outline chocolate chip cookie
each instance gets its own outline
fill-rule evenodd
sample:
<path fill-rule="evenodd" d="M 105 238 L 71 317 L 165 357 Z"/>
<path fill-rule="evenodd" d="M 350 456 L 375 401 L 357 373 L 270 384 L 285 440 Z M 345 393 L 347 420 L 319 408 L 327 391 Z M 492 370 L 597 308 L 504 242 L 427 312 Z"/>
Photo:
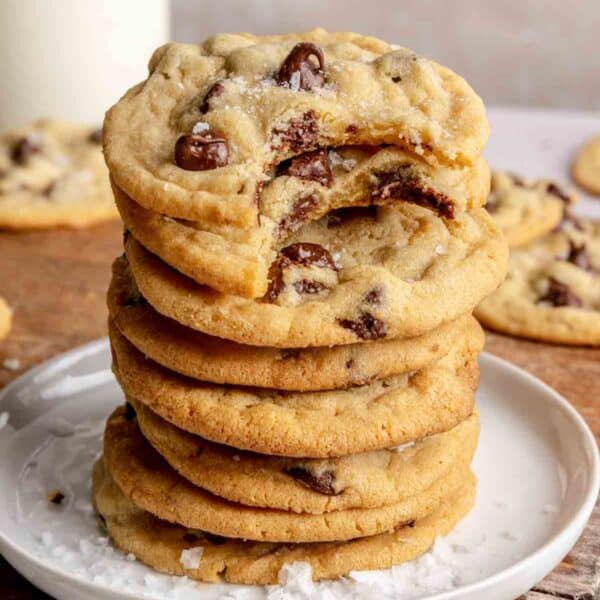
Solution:
<path fill-rule="evenodd" d="M 459 462 L 470 462 L 476 447 L 479 431 L 479 417 L 476 413 L 449 431 L 429 437 L 403 447 L 323 460 L 276 457 L 241 451 L 237 449 L 212 443 L 175 427 L 138 402 L 132 401 L 140 431 L 157 452 L 182 476 L 193 484 L 221 497 L 244 505 L 313 514 L 356 508 L 369 508 L 396 503 L 429 487 Z"/>
<path fill-rule="evenodd" d="M 137 423 L 119 412 L 109 417 L 104 434 L 104 462 L 107 469 L 125 496 L 140 508 L 163 520 L 225 537 L 257 541 L 297 543 L 349 540 L 391 531 L 396 526 L 428 516 L 463 486 L 469 477 L 469 461 L 462 461 L 454 465 L 429 487 L 394 504 L 374 508 L 341 510 L 320 514 L 298 513 L 252 507 L 227 501 L 191 484 L 168 465 L 141 435 Z"/>
<path fill-rule="evenodd" d="M 80 125 L 56 121 L 38 121 L 24 128 L 6 133 L 0 139 L 0 228 L 11 229 L 65 227 L 84 227 L 110 219 L 118 218 L 101 149 L 101 130 Z"/>
<path fill-rule="evenodd" d="M 571 174 L 575 182 L 583 188 L 589 193 L 595 195 L 600 195 L 600 134 L 588 140 L 577 153 L 571 166 Z"/>
<path fill-rule="evenodd" d="M 506 237 L 510 247 L 521 247 L 550 232 L 557 227 L 572 204 L 575 200 L 574 196 L 554 182 L 545 179 L 533 181 L 512 173 L 501 171 L 492 173 L 491 190 L 486 207 Z"/>
<path fill-rule="evenodd" d="M 263 299 L 255 300 L 220 293 L 198 284 L 169 267 L 142 247 L 132 236 L 128 236 L 125 246 L 134 279 L 144 298 L 159 312 L 190 328 L 243 344 L 286 348 L 335 345 L 421 335 L 472 310 L 483 298 L 496 289 L 504 277 L 508 251 L 504 238 L 484 208 L 461 214 L 452 220 L 440 219 L 424 208 L 411 205 L 400 205 L 392 207 L 373 207 L 366 209 L 345 209 L 306 225 L 287 239 L 270 268 L 270 286 Z"/>
<path fill-rule="evenodd" d="M 429 164 L 461 167 L 476 165 L 489 132 L 482 101 L 461 77 L 405 48 L 395 48 L 380 40 L 353 33 L 332 33 L 319 29 L 310 32 L 260 37 L 247 34 L 220 34 L 200 44 L 167 44 L 156 51 L 150 61 L 148 79 L 134 87 L 106 114 L 104 144 L 107 163 L 118 187 L 148 209 L 166 215 L 205 223 L 226 224 L 248 231 L 256 227 L 262 212 L 262 189 L 281 173 L 291 178 L 309 179 L 326 187 L 330 177 L 324 160 L 293 160 L 300 155 L 337 148 L 391 145 L 419 156 Z M 292 209 L 293 194 L 287 200 L 287 213 Z"/>
<path fill-rule="evenodd" d="M 121 257 L 113 264 L 113 276 L 108 294 L 108 307 L 113 324 L 124 337 L 146 356 L 170 370 L 207 382 L 285 390 L 308 391 L 343 388 L 359 385 L 376 379 L 420 369 L 447 354 L 450 348 L 474 328 L 473 317 L 467 315 L 439 327 L 419 337 L 403 339 L 382 339 L 371 344 L 348 344 L 343 346 L 296 349 L 282 349 L 242 345 L 195 331 L 157 313 L 141 295 L 131 279 L 127 258 Z"/>
<path fill-rule="evenodd" d="M 469 472 L 462 486 L 431 514 L 412 523 L 399 524 L 392 531 L 369 537 L 363 537 L 351 541 L 313 544 L 283 544 L 245 541 L 223 537 L 166 522 L 139 508 L 127 498 L 113 480 L 101 461 L 94 466 L 92 493 L 94 505 L 115 545 L 158 571 L 208 582 L 221 582 L 264 585 L 277 583 L 279 572 L 284 565 L 296 562 L 308 563 L 312 569 L 312 576 L 315 580 L 341 577 L 355 570 L 383 569 L 415 558 L 427 551 L 438 537 L 448 534 L 473 506 L 475 497 L 475 476 Z"/>
<path fill-rule="evenodd" d="M 600 223 L 568 217 L 561 226 L 560 231 L 550 234 L 527 247 L 511 253 L 508 276 L 497 292 L 483 301 L 477 309 L 476 315 L 484 325 L 505 333 L 551 342 L 574 345 L 600 345 Z"/>
<path fill-rule="evenodd" d="M 169 371 L 146 358 L 111 326 L 110 333 L 113 355 L 113 369 L 125 394 L 148 407 L 175 426 L 215 442 L 261 453 L 286 456 L 324 458 L 391 447 L 451 429 L 471 415 L 479 373 L 475 357 L 484 344 L 481 329 L 460 340 L 447 356 L 417 372 L 394 376 L 349 389 L 317 392 L 292 392 L 211 384 L 190 379 Z"/>

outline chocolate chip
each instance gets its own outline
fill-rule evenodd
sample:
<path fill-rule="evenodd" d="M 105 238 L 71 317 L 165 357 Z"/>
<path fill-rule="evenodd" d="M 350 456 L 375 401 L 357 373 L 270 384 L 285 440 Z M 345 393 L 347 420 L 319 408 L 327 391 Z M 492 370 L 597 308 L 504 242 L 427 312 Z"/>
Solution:
<path fill-rule="evenodd" d="M 65 497 L 65 496 L 59 489 L 52 491 L 47 497 L 48 502 L 49 502 L 56 505 L 60 505 L 63 501 Z"/>
<path fill-rule="evenodd" d="M 30 136 L 25 136 L 17 141 L 14 145 L 12 149 L 11 157 L 14 162 L 20 165 L 25 165 L 32 155 L 41 151 L 41 148 L 38 142 Z"/>
<path fill-rule="evenodd" d="M 413 520 L 403 521 L 400 522 L 394 526 L 394 531 L 400 531 L 401 529 L 408 528 L 413 528 L 416 522 L 414 519 Z"/>
<path fill-rule="evenodd" d="M 350 358 L 352 359 L 347 360 L 346 364 L 345 365 L 347 369 L 352 369 L 354 366 L 354 359 Z"/>
<path fill-rule="evenodd" d="M 364 207 L 348 207 L 332 210 L 327 216 L 327 227 L 330 228 L 338 227 L 344 223 L 359 218 L 364 219 L 366 218 L 373 219 L 377 217 L 377 207 L 374 205 L 369 205 Z"/>
<path fill-rule="evenodd" d="M 319 293 L 328 289 L 330 289 L 327 286 L 317 281 L 303 279 L 293 283 L 295 290 L 300 294 L 306 294 L 310 295 Z"/>
<path fill-rule="evenodd" d="M 227 543 L 227 538 L 214 534 L 207 532 L 203 532 L 204 538 L 209 542 L 214 545 L 222 545 L 226 543 Z"/>
<path fill-rule="evenodd" d="M 353 331 L 360 339 L 367 340 L 374 340 L 382 338 L 387 335 L 387 324 L 367 312 L 361 312 L 357 320 L 343 319 L 337 319 L 338 324 L 342 327 Z"/>
<path fill-rule="evenodd" d="M 135 410 L 131 404 L 132 403 L 126 402 L 125 404 L 125 408 L 124 417 L 127 421 L 131 421 L 135 419 L 136 418 L 136 414 Z"/>
<path fill-rule="evenodd" d="M 273 302 L 281 293 L 285 285 L 283 279 L 283 270 L 293 264 L 311 267 L 329 268 L 337 271 L 337 267 L 330 253 L 324 248 L 318 244 L 303 242 L 299 242 L 286 247 L 280 250 L 277 258 L 271 265 L 269 271 L 269 286 L 263 300 L 267 302 Z"/>
<path fill-rule="evenodd" d="M 380 305 L 383 297 L 383 287 L 377 286 L 367 293 L 364 298 L 364 302 L 372 306 L 376 306 Z"/>
<path fill-rule="evenodd" d="M 313 490 L 321 494 L 333 496 L 342 492 L 336 492 L 333 486 L 335 480 L 335 476 L 333 472 L 329 470 L 325 470 L 318 474 L 314 474 L 302 467 L 289 467 L 284 472 L 292 477 L 300 483 Z"/>
<path fill-rule="evenodd" d="M 566 205 L 571 203 L 571 197 L 567 193 L 554 183 L 549 183 L 546 188 L 547 193 L 556 197 L 563 201 Z"/>
<path fill-rule="evenodd" d="M 280 222 L 279 227 L 281 237 L 287 234 L 298 230 L 306 220 L 307 216 L 311 214 L 318 205 L 318 199 L 315 195 L 311 194 L 306 196 L 302 196 L 295 201 L 289 213 L 284 216 Z"/>
<path fill-rule="evenodd" d="M 585 244 L 578 246 L 569 239 L 569 250 L 566 259 L 569 262 L 584 270 L 589 271 L 593 270 L 586 248 Z"/>
<path fill-rule="evenodd" d="M 225 90 L 225 87 L 223 83 L 218 80 L 208 91 L 205 96 L 199 108 L 200 111 L 203 115 L 211 109 L 210 103 L 213 98 L 216 98 L 221 96 Z"/>
<path fill-rule="evenodd" d="M 289 86 L 293 89 L 299 89 L 309 91 L 315 88 L 322 87 L 324 83 L 324 76 L 323 72 L 324 62 L 324 56 L 323 51 L 313 43 L 303 42 L 296 44 L 282 64 L 276 76 L 277 85 L 284 85 Z M 310 56 L 316 58 L 316 63 L 310 60 Z"/>
<path fill-rule="evenodd" d="M 318 144 L 318 126 L 316 114 L 314 110 L 309 110 L 299 117 L 291 119 L 285 126 L 273 129 L 272 136 L 272 143 L 274 148 L 286 150 L 290 150 L 293 152 L 300 152 L 304 150 L 314 149 Z"/>
<path fill-rule="evenodd" d="M 279 165 L 277 171 L 277 175 L 286 175 L 302 179 L 315 181 L 326 187 L 330 187 L 332 183 L 333 177 L 329 161 L 327 150 L 322 149 L 299 155 Z"/>
<path fill-rule="evenodd" d="M 538 303 L 542 303 L 546 302 L 551 304 L 556 307 L 570 306 L 573 307 L 581 307 L 583 303 L 581 299 L 570 289 L 568 285 L 560 281 L 553 277 L 550 277 L 548 281 L 548 289 L 546 293 L 538 298 Z"/>
<path fill-rule="evenodd" d="M 56 188 L 58 183 L 58 179 L 56 179 L 48 184 L 41 192 L 42 195 L 46 197 L 50 197 Z"/>
<path fill-rule="evenodd" d="M 349 124 L 346 128 L 346 133 L 353 134 L 357 133 L 358 129 L 358 126 L 355 124 Z"/>
<path fill-rule="evenodd" d="M 97 128 L 90 133 L 88 137 L 88 141 L 91 143 L 97 144 L 101 144 L 102 142 L 102 128 Z"/>
<path fill-rule="evenodd" d="M 411 165 L 401 165 L 392 171 L 373 172 L 374 180 L 371 190 L 373 200 L 383 200 L 389 198 L 395 198 L 435 210 L 439 215 L 450 219 L 454 217 L 454 204 L 446 194 L 433 190 L 422 183 L 419 179 Z"/>
<path fill-rule="evenodd" d="M 228 145 L 224 138 L 217 137 L 208 132 L 198 134 L 186 134 L 181 136 L 178 140 L 175 147 L 175 161 L 178 166 L 183 169 L 193 171 L 199 171 L 213 169 L 224 166 L 228 163 L 229 155 Z"/>

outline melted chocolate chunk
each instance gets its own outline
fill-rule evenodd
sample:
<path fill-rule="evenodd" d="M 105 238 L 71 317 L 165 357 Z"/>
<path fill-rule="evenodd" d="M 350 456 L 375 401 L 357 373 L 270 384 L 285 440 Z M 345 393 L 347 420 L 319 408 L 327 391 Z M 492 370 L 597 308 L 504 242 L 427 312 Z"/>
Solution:
<path fill-rule="evenodd" d="M 279 225 L 280 234 L 282 237 L 285 235 L 298 230 L 306 220 L 307 216 L 311 214 L 318 205 L 318 200 L 316 196 L 311 194 L 307 196 L 302 196 L 295 201 L 289 213 L 283 217 Z"/>
<path fill-rule="evenodd" d="M 310 295 L 319 293 L 328 289 L 330 289 L 325 285 L 317 281 L 303 279 L 293 283 L 295 290 L 300 294 L 306 294 Z"/>
<path fill-rule="evenodd" d="M 377 216 L 377 207 L 374 205 L 369 205 L 365 207 L 346 207 L 332 210 L 327 217 L 327 227 L 330 228 L 338 227 L 344 223 L 357 218 L 366 218 L 375 219 Z"/>
<path fill-rule="evenodd" d="M 353 134 L 357 133 L 358 129 L 358 126 L 355 124 L 349 124 L 346 128 L 346 133 Z"/>
<path fill-rule="evenodd" d="M 333 486 L 335 480 L 335 476 L 333 472 L 329 470 L 326 470 L 317 475 L 310 472 L 302 467 L 290 467 L 284 471 L 300 483 L 313 490 L 321 494 L 333 496 L 342 492 L 336 492 Z"/>
<path fill-rule="evenodd" d="M 586 248 L 585 244 L 578 246 L 571 241 L 569 241 L 569 250 L 566 259 L 569 262 L 584 270 L 589 271 L 593 270 Z"/>
<path fill-rule="evenodd" d="M 337 319 L 338 324 L 342 327 L 353 331 L 360 339 L 367 340 L 376 340 L 385 337 L 387 334 L 387 324 L 367 312 L 361 312 L 357 320 L 343 319 Z"/>
<path fill-rule="evenodd" d="M 14 162 L 20 165 L 25 165 L 32 155 L 40 152 L 41 148 L 38 142 L 30 136 L 25 136 L 15 143 L 12 149 L 11 157 Z"/>
<path fill-rule="evenodd" d="M 566 306 L 577 307 L 581 307 L 583 303 L 581 299 L 570 289 L 568 285 L 552 277 L 550 277 L 548 281 L 549 285 L 546 293 L 538 298 L 538 303 L 548 302 L 549 303 L 556 307 L 562 307 Z"/>
<path fill-rule="evenodd" d="M 224 138 L 217 137 L 208 132 L 200 134 L 186 134 L 181 136 L 178 140 L 175 147 L 175 161 L 178 166 L 183 169 L 193 171 L 199 171 L 213 169 L 224 166 L 228 163 L 229 157 L 229 152 L 227 144 Z"/>
<path fill-rule="evenodd" d="M 566 205 L 571 203 L 571 198 L 567 193 L 554 183 L 549 183 L 546 188 L 547 193 L 556 197 L 563 201 Z"/>
<path fill-rule="evenodd" d="M 321 268 L 328 268 L 338 271 L 331 254 L 324 248 L 318 244 L 303 242 L 299 242 L 286 247 L 280 250 L 277 258 L 271 265 L 269 271 L 269 286 L 263 300 L 267 302 L 273 302 L 280 295 L 283 290 L 285 285 L 283 279 L 283 270 L 293 264 L 305 266 L 313 266 Z"/>
<path fill-rule="evenodd" d="M 286 175 L 296 177 L 305 180 L 310 180 L 315 181 L 326 187 L 330 187 L 332 183 L 333 177 L 329 161 L 327 150 L 320 149 L 297 156 L 280 164 L 277 170 L 277 175 Z"/>
<path fill-rule="evenodd" d="M 65 496 L 60 490 L 55 490 L 48 494 L 47 498 L 48 502 L 52 503 L 53 504 L 58 505 L 62 504 L 63 500 L 64 500 Z"/>
<path fill-rule="evenodd" d="M 288 86 L 294 89 L 299 89 L 309 91 L 315 88 L 323 87 L 324 81 L 324 75 L 323 71 L 324 63 L 324 55 L 322 49 L 312 43 L 302 42 L 295 45 L 282 64 L 276 76 L 277 83 L 281 86 Z M 316 63 L 310 60 L 311 56 L 316 59 Z"/>
<path fill-rule="evenodd" d="M 392 171 L 383 171 L 374 173 L 375 183 L 371 190 L 372 197 L 375 201 L 390 198 L 396 198 L 428 208 L 435 210 L 439 215 L 450 219 L 454 217 L 454 205 L 448 196 L 423 185 L 418 179 L 410 165 L 403 165 Z"/>
<path fill-rule="evenodd" d="M 91 143 L 97 144 L 101 144 L 102 142 L 102 128 L 97 128 L 90 133 L 88 137 L 88 141 Z"/>
<path fill-rule="evenodd" d="M 211 109 L 210 103 L 213 98 L 216 98 L 221 96 L 225 90 L 225 87 L 223 83 L 218 80 L 208 91 L 205 96 L 199 108 L 200 112 L 203 114 L 207 113 Z"/>
<path fill-rule="evenodd" d="M 364 302 L 372 306 L 376 306 L 380 305 L 383 298 L 383 290 L 381 286 L 377 286 L 365 295 Z"/>
<path fill-rule="evenodd" d="M 315 110 L 309 110 L 301 116 L 291 119 L 284 127 L 274 128 L 272 133 L 273 141 L 273 147 L 279 149 L 291 150 L 293 152 L 301 152 L 305 150 L 314 149 L 318 144 L 318 125 Z"/>

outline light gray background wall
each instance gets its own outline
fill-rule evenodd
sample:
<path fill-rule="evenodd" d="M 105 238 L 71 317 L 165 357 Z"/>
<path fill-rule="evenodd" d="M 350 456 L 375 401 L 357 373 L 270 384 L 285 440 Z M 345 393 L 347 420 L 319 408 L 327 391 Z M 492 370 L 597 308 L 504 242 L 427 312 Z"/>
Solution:
<path fill-rule="evenodd" d="M 318 26 L 334 30 L 353 30 L 377 36 L 407 46 L 456 70 L 471 83 L 489 105 L 525 105 L 600 110 L 600 0 L 283 0 L 173 0 L 173 27 L 175 40 L 189 42 L 198 41 L 213 33 L 225 31 L 250 31 L 256 33 L 271 33 L 303 30 Z"/>

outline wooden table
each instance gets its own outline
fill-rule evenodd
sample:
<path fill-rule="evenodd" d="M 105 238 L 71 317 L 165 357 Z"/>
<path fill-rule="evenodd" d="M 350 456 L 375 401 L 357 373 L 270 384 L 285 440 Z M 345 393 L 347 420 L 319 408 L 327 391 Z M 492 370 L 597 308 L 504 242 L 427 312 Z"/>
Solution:
<path fill-rule="evenodd" d="M 106 334 L 105 292 L 109 279 L 111 262 L 122 250 L 121 225 L 117 222 L 81 231 L 63 231 L 16 233 L 0 233 L 0 292 L 15 310 L 13 328 L 8 338 L 0 343 L 0 364 L 4 358 L 18 358 L 21 364 L 20 370 L 12 371 L 0 368 L 0 387 L 28 368 L 56 354 Z M 533 343 L 489 333 L 486 349 L 523 367 L 555 388 L 575 405 L 600 441 L 600 350 L 569 348 Z M 589 526 L 574 549 L 559 567 L 525 597 L 529 600 L 548 600 L 552 598 L 592 600 L 600 597 L 600 504 L 597 504 Z M 7 600 L 20 600 L 45 597 L 0 558 L 0 598 Z"/>

